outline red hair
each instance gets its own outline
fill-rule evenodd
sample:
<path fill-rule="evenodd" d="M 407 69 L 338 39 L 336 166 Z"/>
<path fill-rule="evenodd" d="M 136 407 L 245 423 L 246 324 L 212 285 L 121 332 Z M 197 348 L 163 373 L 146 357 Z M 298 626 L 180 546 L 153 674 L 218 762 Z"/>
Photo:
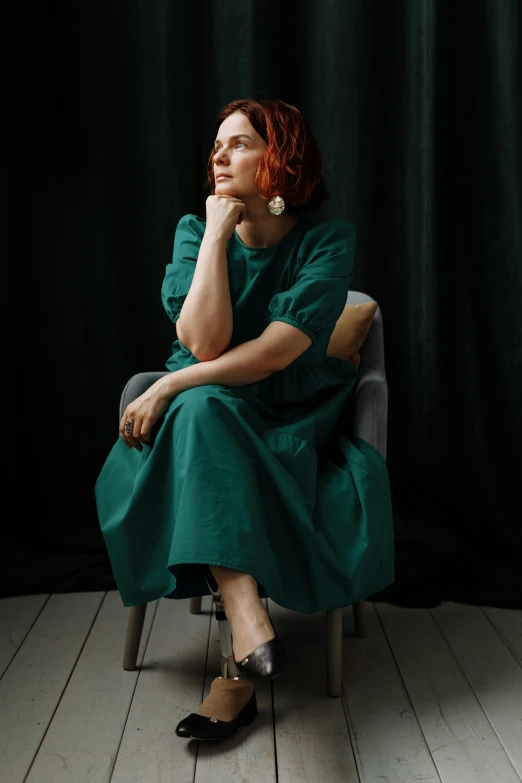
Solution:
<path fill-rule="evenodd" d="M 256 171 L 255 182 L 261 196 L 267 200 L 275 196 L 282 196 L 285 202 L 285 212 L 296 213 L 307 207 L 316 206 L 325 201 L 329 196 L 323 181 L 321 155 L 316 141 L 312 135 L 307 123 L 297 108 L 280 100 L 268 101 L 258 101 L 241 99 L 230 102 L 221 110 L 216 119 L 216 135 L 222 122 L 231 114 L 239 111 L 246 115 L 252 126 L 268 145 Z M 216 152 L 213 148 L 208 160 L 208 181 L 204 184 L 210 188 L 213 195 L 215 187 L 214 168 L 213 161 Z"/>

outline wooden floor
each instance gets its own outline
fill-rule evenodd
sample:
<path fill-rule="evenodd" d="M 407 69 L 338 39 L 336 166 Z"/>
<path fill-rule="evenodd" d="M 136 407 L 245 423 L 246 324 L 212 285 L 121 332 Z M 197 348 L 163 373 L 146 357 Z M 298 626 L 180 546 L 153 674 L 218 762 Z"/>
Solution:
<path fill-rule="evenodd" d="M 522 612 L 445 604 L 433 610 L 403 609 L 381 603 L 367 605 L 368 639 L 354 638 L 351 611 L 344 610 L 344 697 L 335 699 L 326 695 L 324 614 L 301 615 L 268 603 L 270 614 L 289 654 L 290 666 L 277 680 L 257 688 L 259 714 L 253 724 L 221 744 L 179 740 L 173 731 L 180 718 L 197 708 L 219 670 L 219 643 L 209 597 L 204 598 L 202 615 L 189 615 L 188 602 L 162 599 L 148 606 L 139 659 L 142 667 L 134 672 L 123 671 L 122 658 L 128 610 L 123 607 L 117 591 L 6 598 L 0 601 L 0 773 L 2 783 L 210 783 L 322 783 L 440 781 L 447 783 L 513 783 L 522 779 Z"/>

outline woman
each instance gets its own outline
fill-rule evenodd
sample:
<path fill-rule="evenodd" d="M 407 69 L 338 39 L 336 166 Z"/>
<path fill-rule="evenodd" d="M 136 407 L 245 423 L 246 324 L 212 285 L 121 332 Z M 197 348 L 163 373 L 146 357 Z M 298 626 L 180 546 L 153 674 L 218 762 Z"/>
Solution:
<path fill-rule="evenodd" d="M 243 677 L 227 680 L 217 677 L 199 710 L 177 726 L 180 737 L 225 737 L 256 716 L 254 680 L 274 677 L 285 665 L 284 650 L 260 599 L 268 596 L 283 607 L 307 613 L 347 606 L 393 582 L 393 544 L 391 504 L 385 460 L 367 443 L 336 434 L 335 427 L 358 378 L 353 364 L 326 354 L 330 335 L 345 306 L 352 273 L 355 244 L 355 228 L 342 218 L 314 224 L 303 211 L 326 200 L 319 149 L 298 109 L 283 102 L 237 100 L 226 106 L 216 119 L 217 136 L 209 161 L 206 221 L 191 213 L 181 218 L 175 232 L 174 251 L 162 287 L 162 302 L 178 333 L 166 366 L 170 371 L 127 407 L 120 425 L 121 437 L 110 452 L 95 486 L 98 513 L 122 601 L 128 607 L 161 598 L 183 598 L 221 592 L 233 639 L 233 655 Z"/>

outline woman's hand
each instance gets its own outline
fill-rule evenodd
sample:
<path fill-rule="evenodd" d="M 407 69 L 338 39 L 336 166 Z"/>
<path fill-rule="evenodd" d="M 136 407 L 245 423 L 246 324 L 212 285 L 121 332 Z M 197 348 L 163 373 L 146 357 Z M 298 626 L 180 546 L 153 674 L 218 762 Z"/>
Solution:
<path fill-rule="evenodd" d="M 210 195 L 206 200 L 206 230 L 219 237 L 227 240 L 231 238 L 236 225 L 240 224 L 246 215 L 246 206 L 242 201 L 233 196 L 227 195 Z"/>
<path fill-rule="evenodd" d="M 150 438 L 151 430 L 167 409 L 174 395 L 166 390 L 164 379 L 160 378 L 140 396 L 128 405 L 120 423 L 119 430 L 125 444 L 130 448 L 135 447 L 140 453 L 143 449 L 142 443 L 150 446 Z M 126 433 L 125 423 L 129 420 L 133 422 L 132 434 Z"/>

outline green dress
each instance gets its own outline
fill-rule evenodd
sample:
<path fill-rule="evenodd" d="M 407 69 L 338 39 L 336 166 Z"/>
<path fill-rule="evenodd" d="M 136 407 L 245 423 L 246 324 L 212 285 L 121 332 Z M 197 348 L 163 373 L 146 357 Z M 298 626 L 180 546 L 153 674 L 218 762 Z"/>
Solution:
<path fill-rule="evenodd" d="M 361 439 L 336 432 L 336 424 L 357 382 L 357 371 L 351 363 L 325 354 L 332 330 L 346 303 L 353 267 L 355 228 L 343 218 L 314 223 L 303 215 L 278 244 L 267 248 L 246 247 L 235 231 L 227 244 L 227 263 L 233 313 L 233 336 L 229 347 L 257 338 L 273 319 L 289 323 L 304 331 L 314 343 L 286 368 L 262 380 L 239 387 L 211 384 L 190 388 L 176 395 L 153 431 L 153 441 L 140 452 L 117 439 L 102 468 L 95 487 L 98 516 L 123 604 L 128 607 L 157 599 L 209 595 L 200 564 L 219 565 L 249 573 L 257 580 L 259 594 L 286 608 L 306 613 L 347 606 L 389 585 L 394 580 L 393 531 L 391 499 L 386 462 L 374 448 Z M 173 258 L 167 266 L 161 294 L 167 314 L 175 324 L 190 287 L 205 226 L 204 219 L 190 213 L 181 218 L 175 232 Z M 200 361 L 176 338 L 165 367 L 173 372 Z"/>

